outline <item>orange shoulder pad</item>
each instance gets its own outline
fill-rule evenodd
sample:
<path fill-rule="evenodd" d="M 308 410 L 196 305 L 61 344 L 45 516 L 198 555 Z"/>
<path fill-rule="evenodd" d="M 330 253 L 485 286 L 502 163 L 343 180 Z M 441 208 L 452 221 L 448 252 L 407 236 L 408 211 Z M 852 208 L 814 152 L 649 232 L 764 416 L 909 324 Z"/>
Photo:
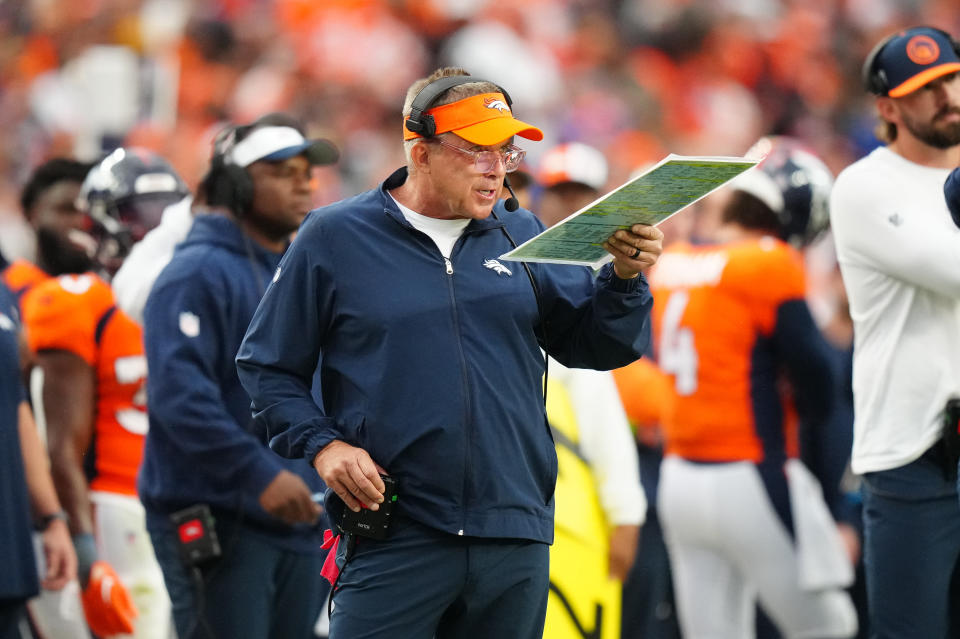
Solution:
<path fill-rule="evenodd" d="M 95 365 L 97 348 L 96 339 L 97 323 L 113 305 L 113 295 L 108 285 L 100 278 L 92 274 L 65 275 L 47 280 L 31 289 L 22 300 L 23 321 L 29 347 L 34 352 L 46 349 L 59 349 L 75 353 L 91 365 Z"/>
<path fill-rule="evenodd" d="M 47 273 L 32 263 L 22 259 L 18 259 L 11 263 L 2 273 L 2 278 L 4 283 L 14 294 L 18 299 L 31 288 L 51 278 Z"/>

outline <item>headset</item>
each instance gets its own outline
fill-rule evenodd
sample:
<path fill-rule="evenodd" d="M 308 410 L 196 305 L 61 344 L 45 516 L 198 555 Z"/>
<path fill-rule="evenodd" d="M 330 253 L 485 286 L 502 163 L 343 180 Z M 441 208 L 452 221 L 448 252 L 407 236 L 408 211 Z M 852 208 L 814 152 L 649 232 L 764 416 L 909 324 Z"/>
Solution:
<path fill-rule="evenodd" d="M 436 137 L 436 126 L 434 118 L 427 112 L 442 95 L 455 86 L 471 83 L 482 83 L 493 84 L 504 96 L 507 105 L 512 112 L 512 100 L 508 92 L 501 86 L 479 77 L 464 75 L 455 75 L 441 78 L 428 84 L 419 91 L 411 103 L 411 111 L 405 123 L 407 130 L 418 134 L 426 139 Z M 504 206 L 507 211 L 512 212 L 519 208 L 519 202 L 510 184 L 509 180 L 505 175 L 503 184 L 512 197 L 505 199 Z"/>
<path fill-rule="evenodd" d="M 951 44 L 956 53 L 960 58 L 960 42 L 949 33 L 937 27 L 924 27 L 914 27 L 892 33 L 875 45 L 866 58 L 861 71 L 861 77 L 864 87 L 868 92 L 880 96 L 886 96 L 891 88 L 884 70 L 877 67 L 877 62 L 883 50 L 890 42 L 901 34 L 910 32 L 922 28 L 937 32 L 945 37 Z"/>
<path fill-rule="evenodd" d="M 209 171 L 201 181 L 200 188 L 208 205 L 225 207 L 237 216 L 244 216 L 251 208 L 254 194 L 253 180 L 244 168 L 232 163 L 228 158 L 234 147 L 255 129 L 257 125 L 230 125 L 217 135 L 213 144 L 214 150 Z"/>
<path fill-rule="evenodd" d="M 479 77 L 466 75 L 455 75 L 440 78 L 428 84 L 419 91 L 411 103 L 411 111 L 404 125 L 410 131 L 418 134 L 427 140 L 436 136 L 436 126 L 433 116 L 426 113 L 443 94 L 453 87 L 470 83 L 487 83 L 496 86 L 503 95 L 507 105 L 512 110 L 512 100 L 508 92 L 499 85 Z M 547 342 L 546 323 L 541 298 L 540 289 L 527 262 L 521 262 L 531 284 L 536 301 L 545 343 Z M 519 203 L 508 180 L 505 175 L 504 185 L 512 196 L 504 201 L 504 207 L 509 213 L 519 209 Z M 545 406 L 547 397 L 547 382 L 549 358 L 545 355 L 545 370 L 543 392 Z M 515 250 L 518 246 L 503 224 L 500 228 L 510 244 Z M 490 213 L 496 221 L 501 222 L 495 212 Z"/>

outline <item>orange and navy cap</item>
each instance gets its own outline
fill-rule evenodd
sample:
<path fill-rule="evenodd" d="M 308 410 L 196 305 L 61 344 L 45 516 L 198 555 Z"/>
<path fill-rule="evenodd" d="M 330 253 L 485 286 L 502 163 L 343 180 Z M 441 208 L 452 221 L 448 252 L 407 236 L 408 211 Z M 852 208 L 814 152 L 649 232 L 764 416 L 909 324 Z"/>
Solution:
<path fill-rule="evenodd" d="M 869 71 L 874 79 L 871 88 L 875 93 L 895 98 L 905 96 L 939 77 L 960 71 L 960 59 L 955 42 L 945 31 L 930 27 L 915 27 L 897 33 L 889 37 L 878 50 Z"/>
<path fill-rule="evenodd" d="M 543 140 L 543 133 L 539 128 L 515 118 L 503 93 L 495 92 L 470 96 L 449 104 L 434 107 L 425 112 L 433 117 L 435 125 L 435 134 L 452 132 L 471 143 L 483 146 L 497 144 L 515 135 L 535 141 Z M 412 140 L 423 136 L 404 127 L 404 140 Z"/>

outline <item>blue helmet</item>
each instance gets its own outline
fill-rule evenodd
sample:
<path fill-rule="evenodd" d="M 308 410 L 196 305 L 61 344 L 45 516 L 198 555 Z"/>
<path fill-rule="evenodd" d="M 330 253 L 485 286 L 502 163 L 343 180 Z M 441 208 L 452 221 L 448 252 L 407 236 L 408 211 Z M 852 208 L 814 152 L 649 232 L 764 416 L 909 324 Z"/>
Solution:
<path fill-rule="evenodd" d="M 732 184 L 733 188 L 746 192 L 756 197 L 769 207 L 777 217 L 780 238 L 798 248 L 810 244 L 829 228 L 829 199 L 834 180 L 832 172 L 810 149 L 794 138 L 782 136 L 767 136 L 760 139 L 747 153 L 747 157 L 764 157 L 759 165 L 736 179 Z"/>
<path fill-rule="evenodd" d="M 190 194 L 189 188 L 168 162 L 154 152 L 140 148 L 117 148 L 92 168 L 83 183 L 79 197 L 78 207 L 89 214 L 95 224 L 101 226 L 110 234 L 122 232 L 128 233 L 132 242 L 138 241 L 151 229 L 158 225 L 163 211 L 169 205 L 179 201 Z"/>
<path fill-rule="evenodd" d="M 154 152 L 140 148 L 117 148 L 91 168 L 83 182 L 77 203 L 78 208 L 86 213 L 91 221 L 91 233 L 97 246 L 96 261 L 110 274 L 116 271 L 134 244 L 159 223 L 165 208 L 190 194 L 189 188 L 168 162 Z"/>

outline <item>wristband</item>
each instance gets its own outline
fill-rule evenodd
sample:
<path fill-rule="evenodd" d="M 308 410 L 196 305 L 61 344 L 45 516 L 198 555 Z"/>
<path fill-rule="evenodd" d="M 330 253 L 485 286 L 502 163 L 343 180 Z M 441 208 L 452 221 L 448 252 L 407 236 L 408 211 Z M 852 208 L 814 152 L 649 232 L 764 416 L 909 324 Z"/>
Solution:
<path fill-rule="evenodd" d="M 72 540 L 75 548 L 78 562 L 77 570 L 77 574 L 81 587 L 85 588 L 87 584 L 92 566 L 97 561 L 97 554 L 95 542 L 93 534 L 89 533 L 82 533 L 72 536 Z"/>
<path fill-rule="evenodd" d="M 45 532 L 54 521 L 60 520 L 66 523 L 68 522 L 68 517 L 66 511 L 62 510 L 40 517 L 35 526 L 35 529 L 40 532 Z"/>

